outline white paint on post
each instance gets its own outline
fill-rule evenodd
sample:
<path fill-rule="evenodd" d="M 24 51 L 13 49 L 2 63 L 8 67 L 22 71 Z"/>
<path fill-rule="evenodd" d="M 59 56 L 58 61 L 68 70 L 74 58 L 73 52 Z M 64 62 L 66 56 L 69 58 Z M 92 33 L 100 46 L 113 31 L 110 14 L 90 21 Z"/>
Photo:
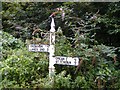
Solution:
<path fill-rule="evenodd" d="M 49 76 L 50 78 L 54 75 L 55 71 L 55 66 L 54 68 L 55 60 L 54 56 L 55 50 L 55 46 L 54 48 L 55 42 L 55 26 L 54 19 L 55 18 L 51 17 L 52 19 L 50 33 L 50 40 L 49 53 Z"/>

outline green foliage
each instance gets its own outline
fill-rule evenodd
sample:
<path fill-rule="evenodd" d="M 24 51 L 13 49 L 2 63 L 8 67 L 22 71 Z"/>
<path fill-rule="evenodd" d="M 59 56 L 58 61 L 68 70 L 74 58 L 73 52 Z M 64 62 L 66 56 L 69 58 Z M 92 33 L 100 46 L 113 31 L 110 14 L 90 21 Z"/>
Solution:
<path fill-rule="evenodd" d="M 23 48 L 24 44 L 21 40 L 20 40 L 5 32 L 2 32 L 1 44 L 2 42 L 1 50 L 4 58 L 7 58 L 7 56 L 12 54 L 12 49 L 19 49 Z"/>
<path fill-rule="evenodd" d="M 2 44 L 3 48 L 2 47 L 3 58 L 1 63 L 0 61 L 0 70 L 2 77 L 2 81 L 0 85 L 0 88 L 13 87 L 11 88 L 26 87 L 30 87 L 33 80 L 38 80 L 36 79 L 44 77 L 49 73 L 47 72 L 48 68 L 48 63 L 47 56 L 44 54 L 42 54 L 30 52 L 28 50 L 22 41 L 13 37 L 13 36 L 7 33 L 3 32 Z"/>
<path fill-rule="evenodd" d="M 2 51 L 3 57 L 0 63 L 0 73 L 2 77 L 2 81 L 0 83 L 0 88 L 58 88 L 56 89 L 65 88 L 91 88 L 89 89 L 98 88 L 120 88 L 120 78 L 119 74 L 120 74 L 119 66 L 120 62 L 118 60 L 116 50 L 119 55 L 119 50 L 117 46 L 119 46 L 119 42 L 114 42 L 117 37 L 119 41 L 119 21 L 118 17 L 119 7 L 119 3 L 100 3 L 102 4 L 94 3 L 76 3 L 72 2 L 56 3 L 27 3 L 9 3 L 3 2 L 3 9 L 2 13 L 3 17 L 3 33 L 0 39 L 2 41 L 0 49 Z M 56 70 L 56 74 L 54 77 L 54 84 L 48 76 L 48 54 L 42 53 L 33 52 L 29 52 L 27 48 L 27 44 L 21 41 L 26 41 L 32 38 L 31 34 L 32 34 L 34 27 L 39 27 L 44 31 L 46 27 L 46 22 L 49 15 L 54 11 L 53 9 L 58 7 L 62 7 L 65 11 L 66 14 L 64 23 L 60 21 L 60 15 L 56 16 L 56 27 L 61 27 L 56 33 L 55 56 L 63 56 L 80 57 L 81 61 L 79 69 L 75 69 L 78 67 L 72 66 L 65 66 L 55 65 Z M 90 20 L 95 14 L 97 18 L 94 20 Z M 96 13 L 99 8 L 99 14 Z M 113 38 L 109 36 L 114 35 L 114 38 Z M 99 30 L 95 28 L 100 27 Z M 77 72 L 74 74 L 75 70 Z M 19 25 L 19 30 L 18 28 Z"/>
<path fill-rule="evenodd" d="M 73 70 L 75 73 L 75 69 L 74 67 L 72 68 L 66 66 L 62 67 L 58 66 L 58 68 L 56 65 L 57 74 L 59 71 L 60 70 L 65 70 L 73 77 L 71 78 L 76 78 L 74 83 L 73 81 L 72 83 L 73 87 L 76 88 L 91 88 L 89 87 L 97 88 L 96 84 L 94 83 L 97 83 L 97 79 L 99 78 L 104 82 L 107 84 L 109 82 L 107 81 L 112 81 L 113 79 L 118 77 L 118 75 L 115 67 L 119 63 L 115 61 L 114 62 L 114 57 L 116 57 L 115 50 L 117 49 L 113 47 L 109 47 L 102 44 L 100 45 L 96 45 L 94 44 L 89 46 L 90 41 L 91 42 L 95 42 L 97 40 L 91 41 L 91 38 L 88 38 L 89 33 L 84 33 L 84 34 L 76 36 L 75 40 L 75 44 L 74 48 L 71 47 L 69 42 L 67 42 L 66 38 L 63 36 L 61 36 L 57 37 L 56 48 L 56 53 L 57 55 L 68 56 L 74 56 L 72 57 L 79 56 L 83 61 L 83 62 L 80 67 L 80 71 L 77 71 L 77 75 L 79 76 L 75 76 L 73 73 Z M 108 87 L 108 86 L 109 85 L 104 85 L 100 87 Z M 109 87 L 112 87 L 113 85 L 112 83 Z M 78 33 L 77 31 L 76 35 Z M 115 63 L 117 64 L 114 64 Z"/>
<path fill-rule="evenodd" d="M 57 38 L 55 47 L 56 53 L 55 51 L 56 56 L 73 56 L 71 55 L 72 53 L 71 49 L 72 50 L 71 48 L 71 44 L 70 43 L 64 35 L 60 36 L 55 37 Z"/>
<path fill-rule="evenodd" d="M 20 40 L 5 32 L 3 32 L 2 35 L 2 41 L 1 39 L 3 48 L 4 49 L 8 50 L 9 48 L 13 49 L 18 48 L 22 48 L 24 45 L 24 43 Z"/>
<path fill-rule="evenodd" d="M 56 88 L 60 88 L 58 89 L 63 88 L 70 88 L 71 86 L 71 76 L 69 75 L 65 76 L 66 74 L 66 72 L 64 71 L 60 73 L 61 74 L 56 75 L 54 79 L 55 79 L 54 82 L 54 87 Z"/>
<path fill-rule="evenodd" d="M 37 80 L 39 78 L 45 77 L 48 73 L 47 69 L 48 67 L 48 60 L 46 59 L 47 57 L 46 55 L 40 54 L 29 52 L 28 51 L 26 48 L 22 48 L 24 49 L 20 49 L 14 50 L 12 51 L 12 55 L 8 56 L 9 57 L 5 60 L 1 62 L 2 67 L 0 69 L 1 72 L 3 77 L 2 76 L 3 82 L 4 83 L 5 78 L 6 79 L 12 81 L 11 83 L 14 82 L 16 82 L 15 86 L 16 85 L 18 85 L 20 87 L 30 87 L 33 80 Z M 2 84 L 1 83 L 1 87 L 14 87 L 14 85 L 13 83 L 11 86 L 4 86 L 4 84 Z"/>
<path fill-rule="evenodd" d="M 87 82 L 84 76 L 79 76 L 75 79 L 74 88 L 90 88 L 90 83 Z"/>

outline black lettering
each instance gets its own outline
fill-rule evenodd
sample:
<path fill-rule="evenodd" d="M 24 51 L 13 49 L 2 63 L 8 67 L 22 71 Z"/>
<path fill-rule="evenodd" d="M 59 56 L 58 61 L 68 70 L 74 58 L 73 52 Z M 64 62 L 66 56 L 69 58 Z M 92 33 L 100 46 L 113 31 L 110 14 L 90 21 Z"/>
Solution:
<path fill-rule="evenodd" d="M 61 63 L 62 63 L 61 59 L 60 62 Z"/>
<path fill-rule="evenodd" d="M 69 64 L 71 64 L 71 61 L 69 61 Z"/>
<path fill-rule="evenodd" d="M 60 60 L 59 56 L 57 59 L 58 60 Z"/>
<path fill-rule="evenodd" d="M 63 61 L 63 63 L 66 63 L 66 61 Z"/>
<path fill-rule="evenodd" d="M 46 49 L 42 48 L 41 47 L 40 51 L 44 51 Z"/>
<path fill-rule="evenodd" d="M 75 61 L 74 62 L 76 66 L 77 61 L 76 63 L 76 59 L 74 59 Z"/>
<path fill-rule="evenodd" d="M 43 48 L 43 46 L 39 46 L 42 48 Z"/>
<path fill-rule="evenodd" d="M 68 61 L 65 62 L 68 64 Z"/>
<path fill-rule="evenodd" d="M 60 61 L 56 60 L 56 64 Z"/>

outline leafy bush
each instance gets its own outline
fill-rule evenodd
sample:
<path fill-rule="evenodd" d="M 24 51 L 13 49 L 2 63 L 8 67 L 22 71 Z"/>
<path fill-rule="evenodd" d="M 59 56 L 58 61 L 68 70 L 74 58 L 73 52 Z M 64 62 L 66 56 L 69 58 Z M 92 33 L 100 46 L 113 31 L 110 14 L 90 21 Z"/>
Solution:
<path fill-rule="evenodd" d="M 24 43 L 20 40 L 15 38 L 11 35 L 5 32 L 3 32 L 2 44 L 3 48 L 2 47 L 3 58 L 1 62 L 0 63 L 1 65 L 0 70 L 2 77 L 2 81 L 0 85 L 0 87 L 30 87 L 31 85 L 31 81 L 36 80 L 39 78 L 45 77 L 48 73 L 48 64 L 47 55 L 42 53 L 41 54 L 39 53 L 29 52 L 27 48 L 26 48 Z"/>
<path fill-rule="evenodd" d="M 2 32 L 2 36 L 1 41 L 2 44 L 1 49 L 3 57 L 4 58 L 6 59 L 8 55 L 11 55 L 12 54 L 12 50 L 15 49 L 19 49 L 23 48 L 24 44 L 25 45 L 21 40 L 16 38 L 9 34 L 5 32 Z"/>
<path fill-rule="evenodd" d="M 43 54 L 34 53 L 30 52 L 25 48 L 23 48 L 21 49 L 13 50 L 11 55 L 5 60 L 1 62 L 2 67 L 0 69 L 1 74 L 2 72 L 2 77 L 3 81 L 6 79 L 10 81 L 8 82 L 16 82 L 15 86 L 16 85 L 18 85 L 20 87 L 31 87 L 31 83 L 33 80 L 37 80 L 38 78 L 42 78 L 46 76 L 48 73 L 48 63 L 47 56 Z M 14 87 L 14 84 L 8 86 L 4 86 L 4 84 L 1 85 L 4 87 Z"/>
<path fill-rule="evenodd" d="M 2 35 L 2 41 L 1 39 L 3 48 L 4 49 L 8 50 L 9 48 L 13 49 L 18 48 L 22 48 L 24 45 L 24 43 L 20 40 L 12 36 L 12 35 L 5 32 L 3 32 Z"/>

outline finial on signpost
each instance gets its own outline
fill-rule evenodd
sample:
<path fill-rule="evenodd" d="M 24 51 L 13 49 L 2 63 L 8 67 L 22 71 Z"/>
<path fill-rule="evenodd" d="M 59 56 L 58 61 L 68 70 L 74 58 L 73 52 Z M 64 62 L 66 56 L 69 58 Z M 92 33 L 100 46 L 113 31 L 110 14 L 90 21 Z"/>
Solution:
<path fill-rule="evenodd" d="M 52 16 L 51 19 L 52 17 L 51 26 L 50 32 L 55 32 L 55 25 L 54 18 Z"/>

